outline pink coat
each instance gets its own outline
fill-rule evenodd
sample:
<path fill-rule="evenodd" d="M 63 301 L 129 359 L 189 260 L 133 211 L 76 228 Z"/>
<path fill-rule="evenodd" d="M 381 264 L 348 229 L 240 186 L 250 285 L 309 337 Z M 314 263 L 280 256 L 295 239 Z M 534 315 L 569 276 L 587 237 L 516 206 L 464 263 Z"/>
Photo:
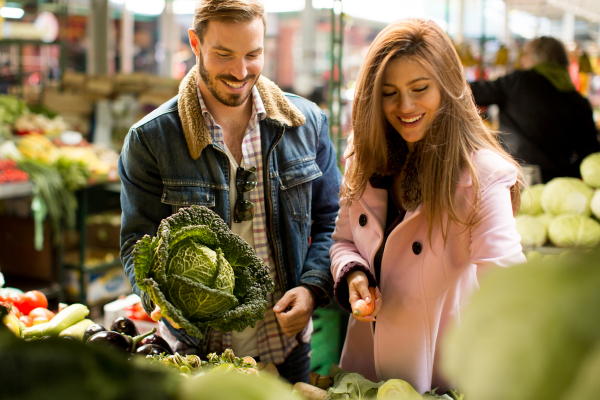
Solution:
<path fill-rule="evenodd" d="M 445 249 L 439 226 L 433 228 L 431 248 L 427 239 L 427 214 L 421 204 L 414 212 L 407 212 L 403 221 L 390 233 L 382 258 L 380 284 L 383 300 L 374 331 L 373 324 L 358 321 L 351 317 L 340 365 L 344 370 L 357 372 L 374 381 L 396 378 L 406 380 L 420 393 L 439 387 L 448 387 L 439 373 L 440 337 L 447 324 L 454 320 L 460 321 L 461 308 L 469 301 L 470 294 L 479 287 L 478 280 L 483 268 L 494 265 L 504 267 L 526 261 L 515 226 L 509 189 L 516 183 L 517 173 L 516 168 L 491 150 L 481 150 L 473 156 L 480 180 L 481 196 L 481 210 L 475 225 L 468 230 L 452 224 Z M 374 276 L 373 263 L 375 255 L 382 241 L 387 210 L 387 190 L 374 188 L 369 184 L 361 198 L 348 207 L 343 197 L 340 201 L 340 209 L 333 235 L 334 243 L 330 251 L 333 277 L 337 281 L 342 268 L 350 262 L 358 262 L 369 268 Z M 466 211 L 474 194 L 471 179 L 465 172 L 457 187 L 456 198 L 461 210 Z M 362 215 L 364 227 L 358 222 Z"/>

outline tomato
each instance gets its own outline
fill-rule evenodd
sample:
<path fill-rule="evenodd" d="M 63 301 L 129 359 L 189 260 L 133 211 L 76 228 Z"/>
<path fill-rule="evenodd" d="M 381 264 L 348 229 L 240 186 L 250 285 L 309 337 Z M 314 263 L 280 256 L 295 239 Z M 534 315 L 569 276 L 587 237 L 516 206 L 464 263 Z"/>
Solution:
<path fill-rule="evenodd" d="M 33 320 L 31 317 L 24 315 L 19 318 L 19 320 L 27 327 L 31 327 L 33 324 Z"/>
<path fill-rule="evenodd" d="M 35 318 L 41 317 L 49 321 L 53 318 L 55 314 L 47 309 L 45 308 L 39 307 L 34 309 L 29 313 L 29 317 L 32 317 L 35 322 Z"/>
<path fill-rule="evenodd" d="M 13 292 L 8 295 L 7 300 L 7 301 L 11 303 L 17 308 L 21 311 L 21 307 L 23 306 L 22 301 L 23 303 L 23 295 L 19 293 Z"/>
<path fill-rule="evenodd" d="M 136 304 L 129 306 L 125 308 L 126 313 L 126 317 L 135 320 L 140 320 L 144 321 L 155 322 L 148 315 L 145 311 L 141 305 L 141 303 L 136 303 Z"/>
<path fill-rule="evenodd" d="M 18 306 L 21 311 L 25 314 L 29 314 L 33 309 L 41 307 L 42 308 L 47 308 L 48 304 L 47 298 L 42 292 L 35 290 L 29 291 L 23 294 L 22 302 L 20 307 Z"/>
<path fill-rule="evenodd" d="M 0 302 L 0 305 L 4 307 L 8 310 L 8 312 L 12 314 L 18 318 L 22 315 L 21 313 L 12 303 L 8 302 Z"/>

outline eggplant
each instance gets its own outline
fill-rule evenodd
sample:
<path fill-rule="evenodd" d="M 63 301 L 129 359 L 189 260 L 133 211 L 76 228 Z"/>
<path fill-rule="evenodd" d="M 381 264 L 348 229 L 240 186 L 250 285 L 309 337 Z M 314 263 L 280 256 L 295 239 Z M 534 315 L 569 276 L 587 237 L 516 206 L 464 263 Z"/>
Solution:
<path fill-rule="evenodd" d="M 156 330 L 154 327 L 151 331 L 133 338 L 114 331 L 107 331 L 99 332 L 93 335 L 87 340 L 86 344 L 96 345 L 101 347 L 114 348 L 125 353 L 133 353 L 139 341 L 148 336 L 153 334 Z"/>
<path fill-rule="evenodd" d="M 102 331 L 94 334 L 86 341 L 86 344 L 107 348 L 111 348 L 116 349 L 124 353 L 130 353 L 131 346 L 128 340 L 121 334 L 117 332 L 111 331 Z"/>
<path fill-rule="evenodd" d="M 167 341 L 160 336 L 153 334 L 146 337 L 139 342 L 137 346 L 138 348 L 145 345 L 157 345 L 163 348 L 167 354 L 172 355 L 173 355 L 173 352 Z"/>
<path fill-rule="evenodd" d="M 84 334 L 82 340 L 85 344 L 89 338 L 95 334 L 99 332 L 107 331 L 107 330 L 103 325 L 96 323 L 90 325 L 85 329 Z"/>
<path fill-rule="evenodd" d="M 126 317 L 118 317 L 112 322 L 111 327 L 111 331 L 113 331 L 133 337 L 138 336 L 139 332 L 136 326 L 132 320 Z"/>
<path fill-rule="evenodd" d="M 141 346 L 140 346 L 136 349 L 135 354 L 142 355 L 155 355 L 168 354 L 167 350 L 164 348 L 158 345 L 154 344 L 146 344 Z"/>

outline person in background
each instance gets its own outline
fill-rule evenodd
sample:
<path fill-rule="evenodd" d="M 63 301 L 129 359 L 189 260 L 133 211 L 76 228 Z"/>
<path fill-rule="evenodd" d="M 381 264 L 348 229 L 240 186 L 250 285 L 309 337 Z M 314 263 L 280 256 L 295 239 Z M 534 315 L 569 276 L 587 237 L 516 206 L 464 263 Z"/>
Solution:
<path fill-rule="evenodd" d="M 579 166 L 583 158 L 592 153 L 600 151 L 600 146 L 590 103 L 576 91 L 568 72 L 569 60 L 563 44 L 559 40 L 549 37 L 541 37 L 528 42 L 525 46 L 521 64 L 523 68 L 493 81 L 478 81 L 470 84 L 477 106 L 484 106 L 495 104 L 499 105 L 499 130 L 506 134 L 502 136 L 502 145 L 518 161 L 539 166 L 543 183 L 557 177 L 580 177 Z"/>
<path fill-rule="evenodd" d="M 443 332 L 451 321 L 460 319 L 461 310 L 478 284 L 481 274 L 493 266 L 505 267 L 525 261 L 514 216 L 520 205 L 519 166 L 502 148 L 479 116 L 458 56 L 449 38 L 439 26 L 430 20 L 406 19 L 389 25 L 374 40 L 358 76 L 352 114 L 352 135 L 347 153 L 347 168 L 342 185 L 339 211 L 330 252 L 335 283 L 334 294 L 340 305 L 350 311 L 363 301 L 375 308 L 369 315 L 356 312 L 350 319 L 340 364 L 341 369 L 357 372 L 374 382 L 394 378 L 406 380 L 420 393 L 439 387 L 442 394 L 448 386 L 439 370 L 439 353 Z"/>
<path fill-rule="evenodd" d="M 328 253 L 338 209 L 338 195 L 341 178 L 325 115 L 315 104 L 297 96 L 284 93 L 272 82 L 261 75 L 264 63 L 264 40 L 266 28 L 266 14 L 260 0 L 200 0 L 196 6 L 193 28 L 189 30 L 190 44 L 197 58 L 196 65 L 183 80 L 177 96 L 161 106 L 132 127 L 126 139 L 119 162 L 119 171 L 122 183 L 122 203 L 121 258 L 134 292 L 140 295 L 146 311 L 158 320 L 162 316 L 136 284 L 132 255 L 134 244 L 145 235 L 155 236 L 160 222 L 183 207 L 202 205 L 213 210 L 239 235 L 250 244 L 269 267 L 276 287 L 273 295 L 269 294 L 264 320 L 240 332 L 206 332 L 207 341 L 202 341 L 175 327 L 166 318 L 161 319 L 176 340 L 175 350 L 181 353 L 205 354 L 231 348 L 237 356 L 252 356 L 265 363 L 274 362 L 281 376 L 292 382 L 309 382 L 311 316 L 316 306 L 326 306 L 332 297 L 333 284 Z"/>

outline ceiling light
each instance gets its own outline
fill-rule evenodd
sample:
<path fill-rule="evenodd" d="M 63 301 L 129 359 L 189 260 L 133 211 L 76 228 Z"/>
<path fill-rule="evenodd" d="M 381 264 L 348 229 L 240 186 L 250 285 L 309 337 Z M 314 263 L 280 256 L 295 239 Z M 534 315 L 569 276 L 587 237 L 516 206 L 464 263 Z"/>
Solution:
<path fill-rule="evenodd" d="M 1 8 L 0 9 L 0 17 L 5 18 L 15 19 L 19 19 L 23 17 L 24 15 L 24 10 L 20 8 L 12 7 L 3 7 Z"/>

